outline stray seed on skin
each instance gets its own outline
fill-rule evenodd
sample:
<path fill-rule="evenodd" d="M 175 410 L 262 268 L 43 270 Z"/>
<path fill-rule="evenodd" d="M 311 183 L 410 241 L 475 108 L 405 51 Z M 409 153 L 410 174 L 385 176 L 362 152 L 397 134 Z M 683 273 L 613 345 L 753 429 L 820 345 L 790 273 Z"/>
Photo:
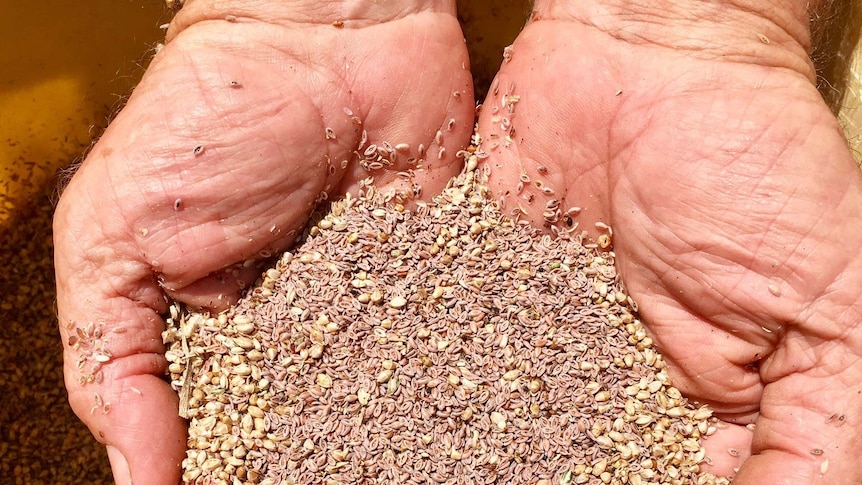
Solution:
<path fill-rule="evenodd" d="M 503 58 L 505 62 L 510 62 L 512 58 L 514 50 L 513 46 L 511 45 L 510 45 L 503 48 Z"/>
<path fill-rule="evenodd" d="M 759 40 L 764 44 L 768 45 L 770 42 L 769 38 L 765 35 L 761 33 L 758 33 L 757 35 Z"/>
<path fill-rule="evenodd" d="M 224 19 L 226 20 L 224 21 L 230 22 L 232 23 L 237 21 L 237 17 L 234 15 L 226 15 Z"/>
<path fill-rule="evenodd" d="M 332 140 L 336 139 L 336 136 L 333 129 L 329 127 L 325 127 L 325 139 L 328 140 Z"/>
<path fill-rule="evenodd" d="M 175 211 L 179 211 L 182 207 L 182 199 L 178 198 L 174 201 L 173 207 Z"/>
<path fill-rule="evenodd" d="M 778 297 L 781 296 L 781 292 L 778 286 L 774 284 L 769 284 L 768 287 L 769 292 L 774 296 Z"/>
<path fill-rule="evenodd" d="M 820 474 L 824 476 L 827 472 L 829 467 L 829 460 L 825 460 L 821 463 L 820 468 Z"/>
<path fill-rule="evenodd" d="M 337 20 L 332 22 L 332 25 L 337 28 L 341 28 L 344 26 L 344 22 L 340 20 Z"/>
<path fill-rule="evenodd" d="M 606 234 L 603 234 L 598 237 L 597 241 L 599 245 L 602 249 L 606 249 L 607 248 L 611 245 L 611 240 L 610 236 Z"/>
<path fill-rule="evenodd" d="M 446 151 L 445 147 L 440 147 L 438 153 L 437 157 L 442 160 L 445 157 Z"/>
<path fill-rule="evenodd" d="M 737 449 L 733 448 L 728 448 L 727 450 L 728 454 L 734 457 L 738 457 L 740 456 L 740 452 Z"/>
<path fill-rule="evenodd" d="M 199 145 L 195 147 L 193 151 L 194 156 L 197 157 L 203 154 L 205 150 L 205 148 L 203 145 Z"/>
<path fill-rule="evenodd" d="M 140 396 L 142 395 L 142 391 L 137 388 L 132 386 L 131 388 L 130 386 L 130 390 L 134 393 Z"/>

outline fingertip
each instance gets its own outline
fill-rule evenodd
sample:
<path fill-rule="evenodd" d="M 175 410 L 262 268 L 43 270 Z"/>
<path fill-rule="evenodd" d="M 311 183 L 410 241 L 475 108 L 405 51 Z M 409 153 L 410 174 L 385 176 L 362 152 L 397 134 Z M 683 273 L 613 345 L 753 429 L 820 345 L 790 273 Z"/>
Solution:
<path fill-rule="evenodd" d="M 131 472 L 126 458 L 116 447 L 109 445 L 106 448 L 114 479 L 116 485 L 132 485 Z"/>
<path fill-rule="evenodd" d="M 180 483 L 182 461 L 186 450 L 187 424 L 178 414 L 177 396 L 167 384 L 154 376 L 131 376 L 123 384 L 124 392 L 116 400 L 109 413 L 97 416 L 97 421 L 92 427 L 105 440 L 112 471 L 117 485 L 175 485 Z"/>

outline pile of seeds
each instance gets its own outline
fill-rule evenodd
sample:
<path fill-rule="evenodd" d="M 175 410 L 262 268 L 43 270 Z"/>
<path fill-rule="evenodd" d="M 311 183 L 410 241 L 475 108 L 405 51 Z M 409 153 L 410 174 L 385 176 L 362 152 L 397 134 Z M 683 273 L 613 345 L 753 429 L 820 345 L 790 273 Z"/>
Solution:
<path fill-rule="evenodd" d="M 328 214 L 315 217 L 302 243 L 264 274 L 260 283 L 231 311 L 215 316 L 174 311 L 165 335 L 171 378 L 181 397 L 181 414 L 191 420 L 183 480 L 194 483 L 256 484 L 367 483 L 709 484 L 729 481 L 698 471 L 705 455 L 699 440 L 714 431 L 710 409 L 693 407 L 670 383 L 663 361 L 653 348 L 614 269 L 614 253 L 569 234 L 553 238 L 538 232 L 527 223 L 504 216 L 484 188 L 475 153 L 467 152 L 467 168 L 434 202 L 406 211 L 399 198 L 380 193 L 366 182 L 357 196 L 333 203 Z"/>

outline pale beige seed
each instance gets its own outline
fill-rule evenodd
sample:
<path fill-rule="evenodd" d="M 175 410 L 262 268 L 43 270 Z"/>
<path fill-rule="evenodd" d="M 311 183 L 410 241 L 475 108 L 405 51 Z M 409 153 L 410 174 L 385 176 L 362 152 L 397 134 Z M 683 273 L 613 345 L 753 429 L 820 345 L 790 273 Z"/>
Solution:
<path fill-rule="evenodd" d="M 328 389 L 332 387 L 333 382 L 331 377 L 326 374 L 322 373 L 318 373 L 316 377 L 316 381 L 319 386 L 323 388 Z"/>
<path fill-rule="evenodd" d="M 393 370 L 391 369 L 382 369 L 378 374 L 376 378 L 376 381 L 381 384 L 386 382 L 391 378 L 393 374 Z"/>
<path fill-rule="evenodd" d="M 364 406 L 364 405 L 368 404 L 371 395 L 370 394 L 368 390 L 361 388 L 357 391 L 357 398 L 358 402 Z"/>
<path fill-rule="evenodd" d="M 507 418 L 500 412 L 495 411 L 490 414 L 490 420 L 499 431 L 504 431 L 507 427 Z"/>
<path fill-rule="evenodd" d="M 404 297 L 400 296 L 395 296 L 390 300 L 390 304 L 391 308 L 400 309 L 407 305 L 407 301 Z"/>
<path fill-rule="evenodd" d="M 318 359 L 322 356 L 324 348 L 323 344 L 317 343 L 310 348 L 308 352 L 308 356 L 313 359 Z"/>
<path fill-rule="evenodd" d="M 469 421 L 473 416 L 473 412 L 472 408 L 468 407 L 466 407 L 462 412 L 460 416 L 462 420 L 467 421 Z"/>
<path fill-rule="evenodd" d="M 330 454 L 334 460 L 339 461 L 344 461 L 347 457 L 349 453 L 348 450 L 344 449 L 338 449 L 331 451 Z"/>
<path fill-rule="evenodd" d="M 768 287 L 769 292 L 774 296 L 777 297 L 781 296 L 781 291 L 779 287 L 775 284 L 769 284 Z"/>
<path fill-rule="evenodd" d="M 604 249 L 608 248 L 611 244 L 611 239 L 609 235 L 605 234 L 601 234 L 597 239 L 597 241 L 599 245 L 602 249 Z"/>
<path fill-rule="evenodd" d="M 390 394 L 395 394 L 397 391 L 399 387 L 399 380 L 397 376 L 392 376 L 387 383 L 387 392 Z"/>
<path fill-rule="evenodd" d="M 241 315 L 237 315 L 233 317 L 232 322 L 236 325 L 245 325 L 251 323 L 251 320 L 249 316 L 242 314 Z"/>
<path fill-rule="evenodd" d="M 539 392 L 542 388 L 542 383 L 541 379 L 535 378 L 531 379 L 529 385 L 529 389 L 531 393 L 535 393 Z"/>
<path fill-rule="evenodd" d="M 507 381 L 511 381 L 516 379 L 520 376 L 521 372 L 519 369 L 513 369 L 503 374 L 503 379 Z"/>

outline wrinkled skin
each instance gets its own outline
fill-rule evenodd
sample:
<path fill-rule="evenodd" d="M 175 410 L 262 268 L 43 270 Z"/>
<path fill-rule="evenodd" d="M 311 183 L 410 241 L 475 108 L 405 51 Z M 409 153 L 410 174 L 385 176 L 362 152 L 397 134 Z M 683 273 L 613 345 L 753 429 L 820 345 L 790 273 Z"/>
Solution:
<path fill-rule="evenodd" d="M 688 396 L 711 405 L 728 425 L 707 441 L 715 473 L 726 474 L 741 465 L 735 484 L 858 483 L 862 478 L 854 463 L 862 448 L 858 405 L 862 382 L 860 324 L 862 181 L 833 118 L 813 87 L 802 27 L 750 11 L 700 9 L 680 23 L 669 9 L 654 17 L 646 6 L 635 15 L 620 15 L 610 2 L 583 2 L 575 13 L 550 2 L 537 2 L 535 18 L 516 41 L 512 60 L 502 65 L 498 92 L 487 99 L 480 118 L 495 193 L 511 208 L 521 203 L 538 225 L 547 196 L 532 187 L 532 204 L 513 194 L 521 169 L 554 189 L 563 206 L 585 208 L 575 220 L 595 237 L 594 221 L 612 224 L 620 272 L 677 384 Z M 103 367 L 104 383 L 79 386 L 74 353 L 67 348 L 66 375 L 72 406 L 108 449 L 119 484 L 128 483 L 129 466 L 136 484 L 176 484 L 185 443 L 185 424 L 176 415 L 176 397 L 161 378 L 165 368 L 161 338 L 166 295 L 203 307 L 222 308 L 238 296 L 237 279 L 249 282 L 258 270 L 230 271 L 233 264 L 290 246 L 291 232 L 302 225 L 319 193 L 329 184 L 332 197 L 354 188 L 366 173 L 355 164 L 328 176 L 324 154 L 334 161 L 348 158 L 360 137 L 344 106 L 359 116 L 372 142 L 424 144 L 435 154 L 434 133 L 452 117 L 459 121 L 443 142 L 450 155 L 467 142 L 473 109 L 463 40 L 451 6 L 400 11 L 335 11 L 334 2 L 317 7 L 277 7 L 248 3 L 226 10 L 202 0 L 188 3 L 172 25 L 167 44 L 124 109 L 93 150 L 63 196 L 55 221 L 58 305 L 64 342 L 72 329 L 94 322 L 128 331 L 108 334 L 113 360 Z M 491 148 L 500 125 L 491 109 L 514 85 L 513 144 Z M 419 176 L 425 196 L 435 193 L 458 168 L 451 155 L 443 163 L 433 160 Z M 90 412 L 95 391 L 114 406 L 110 413 Z M 335 29 L 332 20 L 367 19 Z M 334 141 L 322 136 L 327 125 L 338 135 Z M 611 4 L 600 16 L 592 5 Z M 738 459 L 727 454 L 727 447 L 742 451 Z M 385 184 L 397 179 L 391 174 L 377 178 Z M 754 33 L 767 35 L 771 44 L 763 44 Z M 754 434 L 742 425 L 756 423 Z"/>
<path fill-rule="evenodd" d="M 562 199 L 561 208 L 584 207 L 576 221 L 596 237 L 596 220 L 611 224 L 618 268 L 649 332 L 668 363 L 673 381 L 688 397 L 711 405 L 726 425 L 706 442 L 713 465 L 702 468 L 723 475 L 741 466 L 734 484 L 850 484 L 862 481 L 857 458 L 862 450 L 860 395 L 862 391 L 862 302 L 859 297 L 862 286 L 862 180 L 835 120 L 813 86 L 805 52 L 787 33 L 761 17 L 704 11 L 697 25 L 649 27 L 657 19 L 647 7 L 638 15 L 615 18 L 580 4 L 567 12 L 563 2 L 539 2 L 532 21 L 515 41 L 511 62 L 504 62 L 498 75 L 498 94 L 490 93 L 479 118 L 496 193 L 503 197 L 508 212 L 519 205 L 541 226 L 545 204 L 552 197 Z M 533 186 L 516 196 L 520 170 L 556 191 L 550 197 Z M 491 112 L 505 94 L 520 95 L 513 114 Z M 767 46 L 755 35 L 740 39 L 725 35 L 725 29 L 764 33 L 772 41 Z M 500 125 L 506 115 L 515 129 L 513 144 L 504 145 Z M 738 459 L 728 454 L 728 447 L 741 451 Z M 719 42 L 687 42 L 695 37 Z M 743 425 L 756 424 L 753 434 Z"/>
<path fill-rule="evenodd" d="M 135 485 L 178 483 L 185 447 L 186 425 L 177 415 L 177 397 L 162 378 L 166 365 L 161 337 L 167 295 L 192 305 L 218 309 L 237 299 L 241 282 L 250 283 L 262 270 L 242 267 L 244 260 L 287 249 L 323 190 L 332 198 L 355 188 L 369 174 L 354 161 L 342 171 L 340 161 L 351 158 L 365 128 L 370 143 L 409 143 L 415 157 L 420 143 L 426 146 L 430 157 L 414 180 L 430 198 L 460 169 L 454 154 L 468 144 L 475 112 L 466 48 L 451 2 L 349 9 L 338 4 L 269 2 L 245 3 L 224 11 L 216 4 L 189 1 L 172 23 L 164 50 L 156 57 L 128 103 L 97 144 L 64 193 L 55 217 L 56 265 L 60 330 L 65 343 L 74 330 L 90 323 L 102 324 L 113 359 L 102 368 L 103 382 L 80 386 L 75 352 L 66 346 L 65 376 L 72 407 L 108 449 L 117 483 L 128 484 L 129 468 Z M 374 172 L 381 188 L 397 185 L 396 170 L 408 170 L 406 152 L 392 169 Z M 109 413 L 91 412 L 96 392 L 113 407 Z M 447 156 L 438 161 L 435 133 L 442 128 Z M 337 138 L 326 140 L 325 128 L 330 127 Z M 346 107 L 362 123 L 360 128 L 345 111 Z M 330 176 L 326 156 L 337 169 Z M 118 326 L 127 329 L 123 334 L 109 331 Z"/>

